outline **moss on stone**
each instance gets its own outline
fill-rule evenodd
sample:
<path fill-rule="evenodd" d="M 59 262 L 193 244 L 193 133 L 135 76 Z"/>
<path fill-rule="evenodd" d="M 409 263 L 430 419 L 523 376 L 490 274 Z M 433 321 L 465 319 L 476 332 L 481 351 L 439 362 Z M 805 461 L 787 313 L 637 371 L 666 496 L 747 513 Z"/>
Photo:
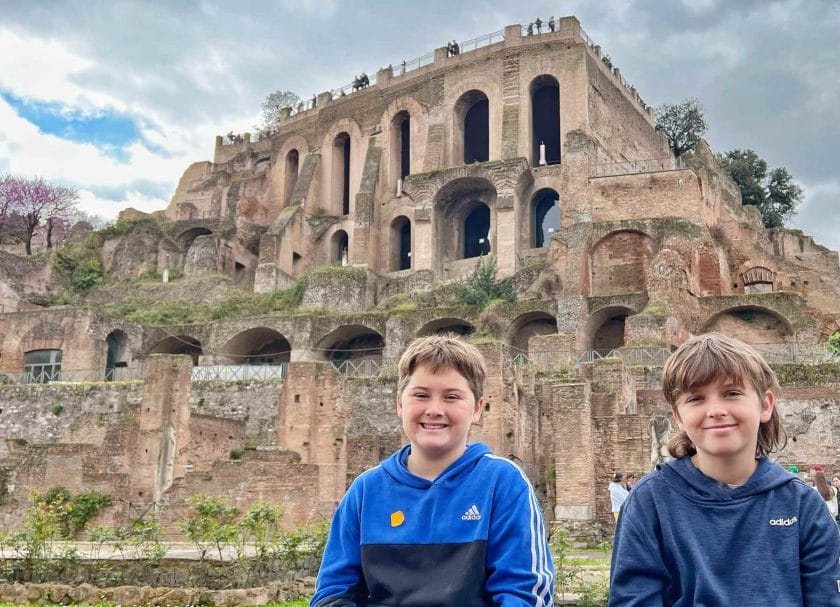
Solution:
<path fill-rule="evenodd" d="M 781 385 L 815 385 L 836 384 L 840 383 L 840 362 L 836 363 L 827 363 L 819 365 L 802 363 L 780 364 L 772 364 L 771 366 L 776 373 Z"/>

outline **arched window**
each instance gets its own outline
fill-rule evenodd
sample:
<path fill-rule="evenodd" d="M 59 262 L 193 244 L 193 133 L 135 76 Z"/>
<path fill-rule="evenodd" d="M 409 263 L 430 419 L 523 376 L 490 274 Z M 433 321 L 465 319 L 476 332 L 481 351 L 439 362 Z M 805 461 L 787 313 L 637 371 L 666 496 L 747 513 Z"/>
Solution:
<path fill-rule="evenodd" d="M 406 216 L 399 216 L 392 221 L 391 230 L 391 256 L 390 269 L 393 271 L 411 269 L 411 222 Z"/>
<path fill-rule="evenodd" d="M 532 151 L 532 166 L 540 165 L 540 148 L 541 144 L 545 146 L 545 163 L 550 164 L 560 162 L 560 126 L 559 85 L 556 79 L 550 76 L 544 75 L 535 79 L 530 85 L 531 99 Z"/>
<path fill-rule="evenodd" d="M 485 97 L 476 101 L 467 111 L 464 118 L 464 164 L 489 161 L 489 100 Z"/>
<path fill-rule="evenodd" d="M 552 189 L 542 189 L 537 192 L 533 198 L 532 203 L 532 246 L 536 248 L 540 248 L 548 245 L 552 234 L 559 229 L 561 217 L 559 203 L 559 197 L 556 191 Z"/>
<path fill-rule="evenodd" d="M 158 342 L 148 350 L 148 354 L 160 353 L 165 354 L 182 354 L 189 355 L 193 361 L 193 365 L 197 365 L 199 357 L 203 352 L 200 341 L 195 338 L 183 335 L 177 335 L 168 337 Z"/>
<path fill-rule="evenodd" d="M 477 202 L 476 207 L 465 216 L 464 223 L 464 258 L 470 258 L 490 253 L 491 248 L 489 239 L 490 221 L 490 212 L 488 207 L 481 202 Z"/>
<path fill-rule="evenodd" d="M 24 357 L 24 372 L 23 383 L 48 383 L 52 381 L 61 381 L 62 350 L 54 349 L 44 349 L 25 352 Z"/>
<path fill-rule="evenodd" d="M 334 198 L 337 202 L 336 207 L 340 206 L 342 215 L 346 215 L 350 213 L 350 175 L 351 141 L 349 134 L 343 131 L 334 139 L 332 159 L 333 165 L 332 171 L 333 183 L 333 194 Z"/>
<path fill-rule="evenodd" d="M 410 147 L 410 114 L 406 111 L 401 111 L 395 115 L 391 123 L 391 165 L 392 169 L 391 174 L 398 179 L 403 179 L 411 173 Z"/>
<path fill-rule="evenodd" d="M 332 236 L 331 243 L 331 248 L 330 263 L 339 263 L 342 265 L 348 265 L 349 255 L 349 239 L 347 233 L 343 230 L 339 230 Z"/>
<path fill-rule="evenodd" d="M 285 176 L 284 199 L 285 203 L 289 205 L 297 181 L 299 169 L 299 153 L 297 149 L 291 149 L 286 156 L 285 169 Z"/>

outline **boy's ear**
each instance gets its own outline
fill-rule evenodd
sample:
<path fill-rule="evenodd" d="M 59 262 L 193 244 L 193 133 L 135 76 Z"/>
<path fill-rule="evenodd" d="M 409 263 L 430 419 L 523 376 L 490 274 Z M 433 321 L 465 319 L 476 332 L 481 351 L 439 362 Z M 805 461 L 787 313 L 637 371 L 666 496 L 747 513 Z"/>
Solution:
<path fill-rule="evenodd" d="M 680 431 L 684 431 L 683 424 L 681 419 L 679 415 L 678 409 L 676 407 L 672 407 L 672 416 L 675 421 L 679 427 Z"/>
<path fill-rule="evenodd" d="M 485 400 L 483 396 L 475 403 L 473 416 L 472 423 L 479 423 L 481 415 L 484 408 Z"/>
<path fill-rule="evenodd" d="M 398 393 L 396 397 L 396 411 L 398 416 L 401 420 L 402 413 L 402 409 L 401 394 Z"/>
<path fill-rule="evenodd" d="M 761 401 L 760 423 L 764 423 L 770 420 L 775 406 L 775 397 L 772 391 L 768 390 L 764 393 L 764 397 Z"/>

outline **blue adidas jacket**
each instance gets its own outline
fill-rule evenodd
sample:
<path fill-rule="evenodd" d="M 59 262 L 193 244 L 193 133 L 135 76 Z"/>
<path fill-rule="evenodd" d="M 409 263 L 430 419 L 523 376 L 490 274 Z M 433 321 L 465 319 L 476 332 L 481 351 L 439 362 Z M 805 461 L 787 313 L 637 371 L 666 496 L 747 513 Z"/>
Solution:
<path fill-rule="evenodd" d="M 474 443 L 433 482 L 414 475 L 405 467 L 411 446 L 406 445 L 381 464 L 357 477 L 336 510 L 311 604 L 315 607 L 388 606 L 456 606 L 551 607 L 554 569 L 549 552 L 540 507 L 523 472 L 509 460 L 495 456 L 485 444 Z"/>
<path fill-rule="evenodd" d="M 763 457 L 746 485 L 728 490 L 696 469 L 687 456 L 658 466 L 656 471 L 640 480 L 624 504 L 619 517 L 612 557 L 610 607 L 766 606 L 781 607 L 821 607 L 840 606 L 840 535 L 819 494 L 793 475 Z"/>

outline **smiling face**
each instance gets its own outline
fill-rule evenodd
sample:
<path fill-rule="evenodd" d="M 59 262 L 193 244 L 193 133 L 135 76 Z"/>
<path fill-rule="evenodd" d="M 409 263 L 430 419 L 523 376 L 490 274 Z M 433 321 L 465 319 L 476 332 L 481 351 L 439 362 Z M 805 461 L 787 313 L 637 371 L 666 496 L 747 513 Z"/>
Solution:
<path fill-rule="evenodd" d="M 679 394 L 673 414 L 680 429 L 685 432 L 696 447 L 697 466 L 704 471 L 722 466 L 749 467 L 754 462 L 760 424 L 769 420 L 773 411 L 774 399 L 772 392 L 768 391 L 759 397 L 754 388 L 731 378 L 724 378 Z"/>
<path fill-rule="evenodd" d="M 479 421 L 484 399 L 476 399 L 465 377 L 452 368 L 442 368 L 433 373 L 429 365 L 421 364 L 415 369 L 403 391 L 397 397 L 397 412 L 405 432 L 411 444 L 411 453 L 409 457 L 409 470 L 418 475 L 433 479 L 450 464 L 463 454 L 466 448 L 466 441 L 471 425 Z"/>

